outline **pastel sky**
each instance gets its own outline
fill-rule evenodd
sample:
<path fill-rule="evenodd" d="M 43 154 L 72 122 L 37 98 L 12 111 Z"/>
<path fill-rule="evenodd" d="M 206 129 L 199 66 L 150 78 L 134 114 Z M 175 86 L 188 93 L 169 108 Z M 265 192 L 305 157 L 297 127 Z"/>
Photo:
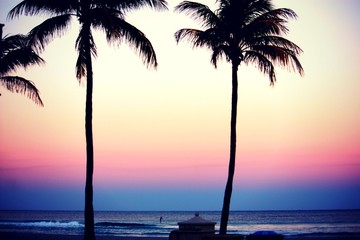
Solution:
<path fill-rule="evenodd" d="M 176 30 L 185 27 L 199 27 L 185 15 L 173 13 L 173 8 L 181 0 L 169 0 L 169 12 L 156 12 L 145 9 L 133 12 L 127 16 L 127 20 L 143 31 L 151 41 L 156 51 L 159 63 L 158 70 L 148 70 L 128 45 L 112 46 L 107 44 L 102 32 L 94 32 L 99 57 L 94 61 L 93 129 L 95 146 L 94 203 L 95 210 L 221 210 L 228 164 L 230 111 L 231 65 L 223 61 L 216 70 L 210 63 L 210 51 L 203 49 L 192 49 L 186 41 L 176 45 L 173 35 Z M 277 69 L 277 84 L 270 88 L 267 78 L 253 66 L 241 66 L 238 73 L 239 79 L 238 135 L 237 164 L 231 210 L 250 210 L 360 208 L 360 82 L 359 59 L 360 53 L 359 0 L 273 0 L 277 7 L 292 8 L 300 17 L 289 24 L 290 32 L 286 37 L 299 45 L 305 52 L 299 57 L 305 70 L 305 77 L 281 68 Z M 85 86 L 75 79 L 76 52 L 74 47 L 79 25 L 74 21 L 71 28 L 64 36 L 51 42 L 41 56 L 47 61 L 46 65 L 20 70 L 16 74 L 33 80 L 40 91 L 45 107 L 39 107 L 24 96 L 0 88 L 0 209 L 83 209 L 85 170 L 85 134 L 84 130 Z M 23 17 L 10 21 L 6 19 L 7 12 L 20 1 L 0 0 L 0 22 L 5 23 L 4 34 L 26 33 L 44 18 Z M 214 1 L 200 1 L 215 9 Z"/>

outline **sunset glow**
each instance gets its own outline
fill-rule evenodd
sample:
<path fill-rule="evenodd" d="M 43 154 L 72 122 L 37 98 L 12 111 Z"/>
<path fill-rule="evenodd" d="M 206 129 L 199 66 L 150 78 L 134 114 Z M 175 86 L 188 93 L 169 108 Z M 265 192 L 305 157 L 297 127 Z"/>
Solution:
<path fill-rule="evenodd" d="M 197 191 L 206 196 L 216 196 L 205 207 L 198 203 L 194 205 L 220 211 L 228 164 L 230 115 L 231 65 L 223 61 L 216 70 L 210 63 L 210 52 L 204 49 L 193 49 L 186 43 L 176 44 L 172 34 L 181 27 L 199 27 L 187 17 L 172 12 L 173 7 L 181 1 L 168 0 L 170 12 L 154 12 L 142 10 L 129 14 L 128 20 L 146 33 L 157 53 L 160 68 L 148 71 L 134 52 L 125 44 L 119 47 L 107 45 L 101 32 L 95 34 L 99 56 L 94 62 L 94 114 L 93 119 L 95 162 L 94 184 L 97 209 L 117 209 L 128 205 L 138 209 L 148 209 L 142 205 L 131 205 L 132 188 L 142 196 L 152 198 L 154 193 L 174 198 L 180 194 L 186 203 L 194 200 Z M 290 33 L 287 37 L 300 46 L 304 52 L 300 58 L 306 73 L 304 77 L 281 68 L 277 69 L 277 84 L 271 88 L 267 79 L 253 66 L 241 66 L 239 70 L 239 92 L 237 158 L 234 195 L 235 210 L 281 208 L 280 200 L 289 209 L 323 208 L 314 202 L 292 203 L 292 199 L 300 195 L 305 199 L 316 192 L 316 198 L 325 200 L 324 206 L 332 208 L 360 208 L 360 72 L 358 66 L 360 51 L 359 9 L 360 3 L 356 0 L 275 0 L 276 6 L 291 8 L 300 16 L 289 24 Z M 2 197 L 0 208 L 42 208 L 32 202 L 42 202 L 39 191 L 45 200 L 58 189 L 61 196 L 66 199 L 66 205 L 56 204 L 47 207 L 58 209 L 67 208 L 82 208 L 85 173 L 85 86 L 75 79 L 76 54 L 74 47 L 78 26 L 74 23 L 70 31 L 61 38 L 50 43 L 42 56 L 48 62 L 43 66 L 37 66 L 15 73 L 33 80 L 40 90 L 45 107 L 39 107 L 23 96 L 0 88 L 0 189 Z M 1 0 L 0 22 L 5 23 L 4 34 L 26 33 L 39 21 L 24 17 L 10 21 L 6 20 L 6 14 L 19 1 Z M 269 190 L 287 193 L 281 198 L 272 205 L 260 199 Z M 159 201 L 155 207 L 176 210 L 188 207 Z M 29 205 L 12 202 L 14 195 L 30 198 Z M 109 206 L 109 195 L 120 202 Z M 253 189 L 254 195 L 247 194 Z M 349 203 L 344 198 L 352 198 Z"/>

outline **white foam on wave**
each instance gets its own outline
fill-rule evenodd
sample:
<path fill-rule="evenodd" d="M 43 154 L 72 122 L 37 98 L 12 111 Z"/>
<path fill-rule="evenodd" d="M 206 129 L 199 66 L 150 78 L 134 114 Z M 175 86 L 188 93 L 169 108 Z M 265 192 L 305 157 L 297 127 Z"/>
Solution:
<path fill-rule="evenodd" d="M 4 222 L 1 224 L 7 225 L 11 225 L 19 227 L 31 227 L 50 228 L 79 228 L 84 227 L 84 225 L 76 221 L 65 222 L 53 221 L 41 221 L 37 222 Z"/>

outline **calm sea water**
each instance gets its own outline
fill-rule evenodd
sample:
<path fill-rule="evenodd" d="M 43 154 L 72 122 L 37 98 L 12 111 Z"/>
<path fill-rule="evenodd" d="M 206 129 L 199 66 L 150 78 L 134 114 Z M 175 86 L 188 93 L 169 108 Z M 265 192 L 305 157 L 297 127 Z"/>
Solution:
<path fill-rule="evenodd" d="M 239 211 L 231 212 L 227 232 L 246 235 L 261 230 L 268 230 L 275 231 L 280 234 L 288 235 L 313 234 L 360 233 L 360 210 L 334 210 L 328 211 L 323 210 L 319 211 Z M 186 221 L 194 216 L 195 212 L 173 211 L 160 212 L 150 211 L 141 212 L 107 211 L 105 212 L 95 212 L 96 231 L 96 235 L 128 236 L 155 236 L 168 237 L 170 231 L 178 228 L 178 222 Z M 19 231 L 24 232 L 47 233 L 71 235 L 79 235 L 83 234 L 83 213 L 79 211 L 0 211 L 0 231 Z M 200 216 L 207 220 L 216 222 L 215 229 L 219 230 L 220 219 L 221 213 L 216 211 L 200 212 Z M 162 222 L 159 221 L 162 216 Z"/>

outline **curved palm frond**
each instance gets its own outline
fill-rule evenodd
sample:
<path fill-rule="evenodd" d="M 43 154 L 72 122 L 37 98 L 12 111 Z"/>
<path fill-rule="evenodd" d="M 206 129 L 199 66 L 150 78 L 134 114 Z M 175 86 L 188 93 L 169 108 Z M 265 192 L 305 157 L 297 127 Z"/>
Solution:
<path fill-rule="evenodd" d="M 287 34 L 289 30 L 286 25 L 287 23 L 287 19 L 292 18 L 297 18 L 296 13 L 290 9 L 284 8 L 279 9 L 275 9 L 264 13 L 255 18 L 245 26 L 242 30 L 244 32 L 244 36 L 272 35 L 276 35 Z"/>
<path fill-rule="evenodd" d="M 24 44 L 26 41 L 26 36 L 21 34 L 16 34 L 18 35 L 9 35 L 11 36 L 6 35 L 4 38 L 0 39 L 1 41 L 1 52 L 0 54 L 3 55 L 14 49 L 15 49 L 25 45 Z"/>
<path fill-rule="evenodd" d="M 6 89 L 12 92 L 28 95 L 26 96 L 37 104 L 41 106 L 45 106 L 44 105 L 41 99 L 39 91 L 35 86 L 33 82 L 24 78 L 17 76 L 1 76 L 0 79 L 0 85 L 4 86 Z"/>
<path fill-rule="evenodd" d="M 119 19 L 123 19 L 124 21 L 125 16 L 123 12 L 113 9 L 111 9 L 107 7 L 96 7 L 98 8 L 90 9 L 88 14 L 92 16 L 91 22 L 91 26 L 95 29 L 103 31 L 105 31 L 107 40 L 110 41 L 111 37 L 113 31 L 115 31 L 115 24 L 118 18 Z"/>
<path fill-rule="evenodd" d="M 25 69 L 29 66 L 37 64 L 39 65 L 45 62 L 42 58 L 35 53 L 31 48 L 26 48 L 24 49 L 18 49 L 10 52 L 3 57 L 0 61 L 0 77 L 2 74 L 2 76 L 16 70 L 21 67 L 25 68 Z"/>
<path fill-rule="evenodd" d="M 211 64 L 213 64 L 216 69 L 217 67 L 217 62 L 223 58 L 225 56 L 227 61 L 230 61 L 229 57 L 231 48 L 229 46 L 225 45 L 219 45 L 215 47 L 213 47 L 213 51 L 211 57 Z"/>
<path fill-rule="evenodd" d="M 220 4 L 219 8 L 215 12 L 219 17 L 224 25 L 227 25 L 227 27 L 234 30 L 237 29 L 241 29 L 245 25 L 252 21 L 255 18 L 259 16 L 265 12 L 272 9 L 272 3 L 268 0 L 244 0 L 240 1 L 236 0 L 230 0 L 226 1 L 222 0 L 223 1 L 218 1 Z"/>
<path fill-rule="evenodd" d="M 274 65 L 273 64 L 267 57 L 260 53 L 256 51 L 247 51 L 244 56 L 244 63 L 249 64 L 255 64 L 261 72 L 268 75 L 269 77 L 270 85 L 274 85 L 276 81 L 276 77 Z"/>
<path fill-rule="evenodd" d="M 96 57 L 97 55 L 97 50 L 95 42 L 92 35 L 91 30 L 89 27 L 82 26 L 80 30 L 80 32 L 76 40 L 76 48 L 78 52 L 78 58 L 76 64 L 76 76 L 78 80 L 81 80 L 81 78 L 86 76 L 87 72 L 86 71 L 86 66 L 91 60 L 92 59 L 87 59 L 86 51 L 88 47 L 89 48 L 91 55 L 91 56 Z M 89 47 L 87 44 L 87 42 L 89 42 Z"/>
<path fill-rule="evenodd" d="M 76 72 L 76 77 L 79 81 L 80 82 L 82 78 L 86 76 L 86 61 L 87 59 L 85 54 L 84 49 L 83 47 L 80 47 L 80 42 L 78 46 L 77 45 L 78 57 L 76 63 L 76 68 L 75 66 Z"/>
<path fill-rule="evenodd" d="M 110 42 L 116 42 L 120 43 L 125 40 L 131 48 L 133 48 L 143 61 L 143 62 L 147 67 L 151 67 L 156 68 L 158 64 L 155 51 L 150 41 L 143 32 L 134 26 L 124 20 L 120 18 L 114 18 L 114 25 L 112 29 L 107 29 L 107 40 Z"/>
<path fill-rule="evenodd" d="M 279 18 L 286 19 L 296 19 L 298 16 L 295 11 L 291 10 L 293 9 L 285 8 L 278 8 L 276 9 L 272 9 L 266 12 L 265 12 L 260 16 L 263 16 L 263 18 L 274 19 L 281 19 Z"/>
<path fill-rule="evenodd" d="M 174 9 L 174 11 L 180 13 L 184 13 L 200 23 L 202 27 L 205 27 L 210 28 L 216 26 L 219 21 L 219 20 L 216 14 L 212 11 L 210 9 L 207 5 L 201 4 L 196 2 L 188 1 L 184 1 L 177 5 Z"/>
<path fill-rule="evenodd" d="M 53 1 L 45 0 L 24 0 L 17 5 L 12 9 L 10 11 L 7 16 L 8 19 L 12 19 L 21 15 L 27 15 L 31 16 L 43 14 L 52 16 L 56 15 L 60 15 L 73 12 L 74 10 L 78 9 L 79 3 L 78 1 L 70 0 Z"/>
<path fill-rule="evenodd" d="M 67 29 L 70 25 L 70 23 L 72 15 L 70 14 L 63 14 L 65 15 L 61 15 L 53 17 L 47 19 L 37 26 L 32 29 L 29 33 L 29 35 L 30 43 L 36 47 L 38 51 L 43 51 L 46 45 L 57 36 L 61 36 Z"/>
<path fill-rule="evenodd" d="M 301 75 L 303 75 L 304 71 L 302 66 L 298 58 L 297 59 L 297 54 L 292 49 L 286 48 L 280 46 L 268 45 L 254 45 L 251 49 L 265 56 L 269 59 L 275 64 L 284 67 L 288 67 L 289 70 L 299 71 L 297 72 Z"/>
<path fill-rule="evenodd" d="M 23 35 L 12 35 L 1 40 L 1 46 L 2 46 L 1 50 L 0 65 L 0 76 L 3 76 L 21 67 L 26 68 L 29 66 L 37 64 L 39 65 L 45 62 L 32 48 L 29 44 L 27 36 Z"/>
<path fill-rule="evenodd" d="M 260 36 L 256 38 L 253 38 L 253 45 L 265 45 L 280 46 L 285 48 L 290 49 L 297 55 L 301 54 L 303 52 L 301 48 L 299 46 L 285 38 L 280 36 L 271 36 L 263 35 L 265 36 Z"/>
<path fill-rule="evenodd" d="M 249 20 L 253 19 L 262 14 L 272 10 L 274 7 L 271 1 L 272 0 L 247 0 L 245 4 L 247 18 L 245 19 Z"/>
<path fill-rule="evenodd" d="M 144 7 L 148 7 L 152 8 L 156 10 L 167 10 L 167 2 L 164 0 L 114 0 L 108 0 L 106 1 L 102 1 L 104 2 L 100 4 L 112 9 L 116 9 L 119 11 L 126 12 L 132 10 L 138 9 Z"/>
<path fill-rule="evenodd" d="M 175 36 L 176 42 L 178 43 L 182 40 L 188 40 L 188 41 L 194 48 L 197 47 L 201 47 L 206 45 L 206 47 L 210 47 L 211 49 L 211 43 L 210 34 L 207 34 L 207 32 L 195 29 L 185 28 L 177 31 L 174 36 Z"/>
<path fill-rule="evenodd" d="M 29 66 L 37 64 L 38 65 L 45 63 L 45 62 L 33 49 L 29 42 L 28 36 L 17 34 L 19 35 L 13 35 L 0 39 L 1 43 L 0 60 L 0 85 L 4 86 L 8 91 L 24 94 L 38 105 L 43 106 L 43 103 L 40 97 L 38 89 L 35 86 L 33 82 L 21 77 L 17 76 L 8 76 L 11 72 L 15 71 L 19 68 L 25 68 L 25 69 Z"/>

